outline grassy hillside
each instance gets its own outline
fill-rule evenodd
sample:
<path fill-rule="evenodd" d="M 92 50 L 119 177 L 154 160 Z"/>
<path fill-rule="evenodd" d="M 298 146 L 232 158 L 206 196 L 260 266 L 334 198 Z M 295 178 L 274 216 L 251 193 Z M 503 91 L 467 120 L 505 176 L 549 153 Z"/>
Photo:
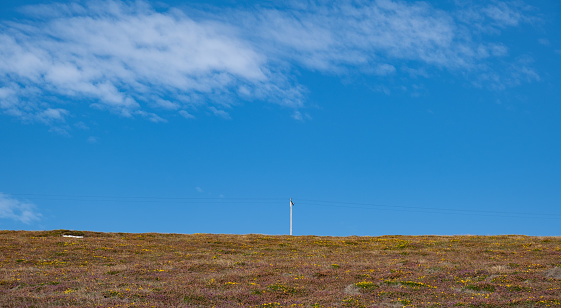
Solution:
<path fill-rule="evenodd" d="M 0 307 L 213 307 L 453 307 L 544 307 L 561 306 L 561 237 L 495 236 L 413 236 L 345 237 L 239 235 L 209 235 L 96 233 L 57 230 L 41 232 L 0 231 Z M 83 238 L 66 238 L 63 234 L 83 235 Z"/>

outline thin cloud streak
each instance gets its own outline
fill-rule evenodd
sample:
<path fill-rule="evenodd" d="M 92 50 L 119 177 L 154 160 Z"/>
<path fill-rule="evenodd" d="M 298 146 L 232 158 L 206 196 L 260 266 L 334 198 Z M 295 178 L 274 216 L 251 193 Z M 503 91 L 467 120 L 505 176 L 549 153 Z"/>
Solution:
<path fill-rule="evenodd" d="M 295 72 L 302 68 L 328 74 L 357 73 L 383 77 L 396 74 L 410 75 L 411 69 L 426 71 L 433 69 L 457 72 L 470 78 L 474 84 L 483 84 L 492 79 L 491 88 L 499 89 L 540 79 L 530 65 L 503 60 L 497 65 L 491 60 L 509 57 L 509 48 L 502 43 L 479 38 L 481 30 L 499 36 L 501 29 L 517 26 L 530 20 L 523 7 L 494 2 L 485 6 L 458 7 L 456 11 L 442 11 L 424 2 L 380 1 L 301 2 L 282 8 L 237 9 L 226 12 L 184 12 L 174 9 L 158 12 L 144 2 L 109 1 L 31 6 L 23 10 L 30 18 L 25 22 L 4 22 L 0 27 L 0 110 L 25 121 L 59 125 L 73 116 L 74 105 L 60 101 L 74 101 L 126 117 L 142 117 L 154 122 L 166 122 L 164 114 L 174 113 L 185 118 L 192 118 L 198 110 L 210 110 L 213 115 L 224 118 L 231 118 L 223 109 L 232 107 L 237 100 L 257 100 L 266 101 L 291 109 L 295 115 L 305 106 L 306 89 L 295 81 Z"/>

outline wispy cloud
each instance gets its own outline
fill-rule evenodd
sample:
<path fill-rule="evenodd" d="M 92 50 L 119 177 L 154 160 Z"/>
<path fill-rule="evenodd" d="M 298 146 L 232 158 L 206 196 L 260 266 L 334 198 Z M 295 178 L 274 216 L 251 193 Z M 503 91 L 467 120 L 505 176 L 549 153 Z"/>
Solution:
<path fill-rule="evenodd" d="M 169 10 L 157 11 L 144 1 L 128 2 L 109 0 L 33 6 L 23 9 L 29 18 L 25 21 L 5 21 L 0 24 L 0 110 L 26 121 L 36 121 L 52 125 L 64 123 L 74 116 L 75 104 L 82 104 L 128 117 L 143 117 L 154 122 L 165 122 L 165 114 L 176 113 L 188 119 L 201 108 L 223 118 L 231 117 L 224 110 L 240 100 L 255 100 L 271 102 L 290 109 L 296 115 L 305 105 L 306 88 L 296 82 L 298 69 L 307 69 L 329 74 L 354 73 L 382 76 L 402 73 L 409 76 L 412 69 L 426 72 L 433 68 L 458 72 L 476 80 L 493 75 L 499 84 L 504 76 L 502 70 L 515 64 L 504 60 L 505 66 L 497 68 L 492 59 L 508 57 L 509 47 L 492 38 L 482 39 L 478 32 L 485 31 L 497 36 L 504 28 L 519 26 L 531 19 L 522 5 L 493 2 L 484 6 L 465 4 L 451 11 L 443 11 L 424 2 L 378 1 L 297 2 L 281 7 L 241 8 L 211 12 Z"/>
<path fill-rule="evenodd" d="M 498 3 L 490 4 L 483 9 L 483 13 L 490 18 L 494 20 L 495 24 L 501 27 L 514 26 L 518 25 L 519 22 L 525 18 L 520 12 L 517 7 L 512 5 L 512 3 L 502 3 Z"/>
<path fill-rule="evenodd" d="M 238 20 L 244 20 L 245 33 L 252 34 L 254 42 L 271 58 L 275 57 L 282 61 L 295 61 L 308 68 L 324 72 L 338 72 L 351 70 L 383 76 L 395 72 L 397 67 L 408 61 L 445 69 L 470 71 L 481 68 L 481 62 L 491 58 L 507 55 L 508 48 L 500 42 L 482 40 L 476 36 L 480 29 L 472 27 L 472 23 L 477 19 L 480 26 L 505 28 L 511 26 L 516 26 L 527 20 L 524 9 L 518 6 L 510 6 L 503 3 L 485 6 L 458 7 L 451 11 L 443 11 L 423 2 L 410 2 L 383 0 L 368 2 L 363 1 L 315 2 L 306 2 L 280 9 L 263 9 L 258 13 L 240 12 L 242 17 L 231 14 Z"/>
<path fill-rule="evenodd" d="M 191 119 L 195 118 L 195 116 L 184 110 L 180 110 L 179 113 L 182 116 L 187 119 Z"/>
<path fill-rule="evenodd" d="M 213 106 L 212 106 L 208 109 L 216 116 L 221 117 L 225 119 L 231 119 L 229 113 L 223 110 L 218 109 Z"/>
<path fill-rule="evenodd" d="M 386 74 L 391 65 L 385 62 L 394 59 L 411 59 L 446 66 L 457 66 L 460 49 L 456 46 L 459 42 L 455 34 L 455 25 L 452 17 L 423 3 L 406 3 L 390 1 L 363 2 L 359 1 L 342 1 L 331 5 L 306 3 L 305 7 L 285 10 L 267 10 L 256 15 L 253 27 L 257 29 L 261 39 L 267 42 L 267 46 L 274 46 L 270 53 L 281 53 L 282 58 L 293 58 L 309 68 L 324 71 L 337 71 L 349 65 L 361 68 L 373 68 L 382 74 Z"/>
<path fill-rule="evenodd" d="M 480 87 L 486 86 L 498 90 L 503 90 L 510 87 L 518 86 L 523 83 L 527 83 L 541 80 L 540 77 L 533 67 L 533 59 L 530 57 L 520 57 L 501 71 L 492 71 L 480 74 L 474 84 Z"/>
<path fill-rule="evenodd" d="M 551 44 L 551 43 L 548 39 L 544 38 L 540 38 L 539 40 L 538 38 L 538 41 L 541 45 L 546 46 L 550 46 Z"/>
<path fill-rule="evenodd" d="M 4 194 L 0 192 L 0 218 L 5 219 L 9 219 L 21 222 L 27 224 L 40 220 L 41 214 L 37 212 L 36 207 L 32 203 L 21 201 L 11 197 L 10 195 Z"/>
<path fill-rule="evenodd" d="M 268 70 L 265 56 L 256 51 L 254 47 L 239 37 L 232 26 L 206 21 L 196 21 L 176 10 L 160 13 L 155 11 L 142 2 L 131 4 L 115 1 L 92 2 L 83 5 L 63 4 L 27 7 L 26 12 L 32 16 L 28 22 L 6 22 L 0 33 L 0 107 L 6 112 L 23 118 L 44 121 L 62 120 L 70 113 L 66 109 L 49 107 L 62 98 L 77 99 L 96 108 L 110 111 L 126 117 L 143 116 L 152 121 L 162 121 L 155 113 L 145 111 L 152 106 L 177 111 L 193 108 L 202 103 L 212 103 L 212 97 L 236 95 L 238 90 L 242 88 L 253 98 L 273 98 L 272 101 L 281 104 L 275 97 L 285 97 L 299 105 L 300 95 L 290 84 L 280 84 L 280 78 Z"/>

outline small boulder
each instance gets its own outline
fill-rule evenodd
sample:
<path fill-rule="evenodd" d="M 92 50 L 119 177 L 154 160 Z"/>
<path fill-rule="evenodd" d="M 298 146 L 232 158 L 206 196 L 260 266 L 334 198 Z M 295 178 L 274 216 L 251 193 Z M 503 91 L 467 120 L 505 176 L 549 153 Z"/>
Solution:
<path fill-rule="evenodd" d="M 548 278 L 557 279 L 561 279 L 561 267 L 556 267 L 551 269 L 550 269 L 546 271 L 546 273 L 545 277 Z"/>
<path fill-rule="evenodd" d="M 356 284 L 350 284 L 344 289 L 344 293 L 350 295 L 357 295 L 361 294 L 358 287 L 357 288 Z"/>

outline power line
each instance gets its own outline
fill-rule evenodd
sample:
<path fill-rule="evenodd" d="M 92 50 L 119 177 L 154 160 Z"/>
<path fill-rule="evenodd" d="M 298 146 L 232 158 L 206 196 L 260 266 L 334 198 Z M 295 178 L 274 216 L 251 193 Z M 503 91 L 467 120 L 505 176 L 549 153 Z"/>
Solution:
<path fill-rule="evenodd" d="M 89 199 L 87 198 L 120 199 L 142 199 L 165 200 L 208 200 L 212 199 L 225 200 L 282 200 L 286 198 L 256 198 L 238 197 L 234 198 L 230 197 L 172 197 L 150 196 L 132 196 L 90 195 L 75 195 L 53 194 L 30 194 L 27 193 L 23 194 L 8 194 L 14 196 L 21 196 L 26 197 L 30 199 L 41 199 L 53 197 L 62 198 Z"/>
<path fill-rule="evenodd" d="M 207 204 L 216 203 L 251 203 L 270 203 L 282 200 L 282 198 L 238 198 L 216 197 L 170 197 L 148 196 L 131 196 L 89 195 L 75 195 L 53 194 L 9 194 L 13 196 L 23 197 L 30 200 L 66 201 L 87 202 L 111 202 L 134 203 L 159 203 L 163 202 L 170 203 L 203 203 Z"/>
<path fill-rule="evenodd" d="M 447 208 L 423 207 L 386 205 L 369 203 L 344 202 L 336 201 L 316 200 L 304 199 L 298 199 L 299 201 L 304 202 L 309 205 L 344 208 L 350 208 L 374 210 L 378 210 L 409 211 L 428 213 L 447 214 L 454 214 L 459 215 L 466 214 L 484 216 L 522 217 L 521 218 L 532 216 L 530 217 L 540 217 L 554 219 L 561 219 L 561 214 L 555 214 L 551 213 L 543 214 L 534 213 L 514 212 L 496 211 L 474 210 L 457 209 Z"/>
<path fill-rule="evenodd" d="M 285 198 L 226 197 L 173 197 L 151 196 L 127 196 L 105 195 L 78 195 L 56 194 L 37 194 L 22 193 L 18 194 L 9 194 L 12 196 L 17 196 L 32 200 L 66 201 L 87 202 L 106 202 L 135 203 L 154 203 L 158 202 L 190 204 L 282 204 Z M 426 213 L 460 215 L 493 216 L 497 217 L 532 218 L 561 219 L 561 214 L 549 213 L 545 214 L 522 212 L 495 211 L 429 207 L 389 205 L 383 204 L 337 201 L 294 198 L 304 206 L 308 205 L 312 206 L 374 210 Z"/>

